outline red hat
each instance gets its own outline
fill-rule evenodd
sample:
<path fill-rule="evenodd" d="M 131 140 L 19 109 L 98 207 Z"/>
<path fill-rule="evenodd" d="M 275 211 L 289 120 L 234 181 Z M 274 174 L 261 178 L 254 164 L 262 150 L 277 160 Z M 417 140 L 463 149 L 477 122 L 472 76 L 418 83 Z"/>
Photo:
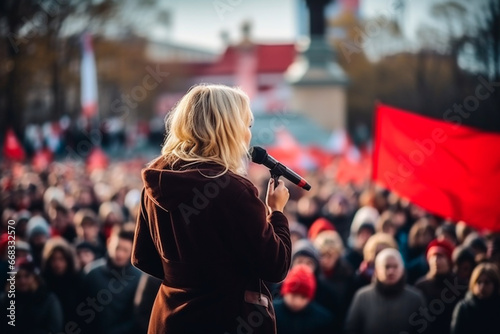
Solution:
<path fill-rule="evenodd" d="M 315 294 L 316 290 L 316 280 L 313 273 L 310 268 L 305 265 L 297 265 L 292 268 L 285 279 L 282 285 L 281 290 L 281 294 L 284 295 L 289 293 L 293 293 L 302 295 L 311 300 L 312 300 Z"/>
<path fill-rule="evenodd" d="M 330 221 L 325 218 L 317 218 L 313 223 L 309 229 L 308 236 L 309 240 L 314 240 L 317 236 L 320 233 L 324 231 L 330 230 L 335 231 L 335 227 Z"/>
<path fill-rule="evenodd" d="M 450 263 L 452 262 L 452 255 L 454 248 L 454 247 L 449 241 L 442 239 L 444 240 L 433 239 L 435 240 L 431 241 L 427 247 L 426 252 L 426 256 L 427 260 L 432 254 L 438 253 L 443 255 L 446 256 Z"/>

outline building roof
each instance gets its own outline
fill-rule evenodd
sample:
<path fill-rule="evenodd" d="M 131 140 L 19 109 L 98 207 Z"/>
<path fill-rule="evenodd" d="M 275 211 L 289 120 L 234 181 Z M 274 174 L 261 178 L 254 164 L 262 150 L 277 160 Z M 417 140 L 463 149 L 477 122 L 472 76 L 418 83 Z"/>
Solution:
<path fill-rule="evenodd" d="M 257 73 L 284 73 L 294 60 L 296 52 L 294 44 L 278 44 L 272 45 L 256 44 L 251 47 L 249 52 L 255 52 L 257 60 Z M 245 50 L 237 46 L 229 46 L 222 56 L 214 63 L 210 64 L 200 69 L 200 75 L 230 75 L 236 73 L 239 56 Z"/>

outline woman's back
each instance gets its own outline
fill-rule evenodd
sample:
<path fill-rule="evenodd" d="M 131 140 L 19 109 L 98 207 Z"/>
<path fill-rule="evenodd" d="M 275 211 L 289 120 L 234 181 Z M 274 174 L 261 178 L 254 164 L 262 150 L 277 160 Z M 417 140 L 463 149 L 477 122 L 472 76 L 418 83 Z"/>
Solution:
<path fill-rule="evenodd" d="M 280 281 L 286 275 L 290 260 L 290 242 L 287 220 L 281 212 L 274 212 L 271 216 L 272 225 L 267 223 L 265 206 L 258 198 L 257 190 L 247 179 L 228 171 L 221 175 L 223 167 L 214 163 L 202 163 L 193 165 L 185 169 L 170 170 L 158 162 L 143 171 L 144 189 L 133 261 L 138 268 L 164 280 L 153 308 L 152 319 L 165 319 L 150 325 L 150 331 L 161 332 L 179 327 L 179 331 L 186 332 L 186 322 L 193 326 L 190 330 L 207 332 L 207 326 L 213 325 L 212 331 L 237 329 L 240 320 L 250 315 L 248 311 L 251 303 L 245 303 L 245 296 L 268 307 L 256 307 L 255 319 L 261 319 L 261 325 L 268 319 L 269 326 L 273 326 L 274 314 L 270 295 L 261 280 Z M 264 294 L 258 302 L 259 290 Z"/>

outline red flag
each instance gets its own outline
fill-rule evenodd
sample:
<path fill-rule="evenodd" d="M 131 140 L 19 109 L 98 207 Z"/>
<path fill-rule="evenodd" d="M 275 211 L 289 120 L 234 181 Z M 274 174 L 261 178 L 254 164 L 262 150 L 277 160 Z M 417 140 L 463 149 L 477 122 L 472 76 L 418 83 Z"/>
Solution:
<path fill-rule="evenodd" d="M 97 72 L 91 37 L 88 33 L 85 33 L 82 38 L 83 44 L 83 52 L 80 71 L 81 73 L 81 102 L 83 115 L 90 118 L 98 114 L 98 95 L 97 76 Z"/>
<path fill-rule="evenodd" d="M 462 220 L 474 227 L 494 231 L 500 231 L 500 134 L 482 131 L 477 129 L 421 116 L 385 105 L 379 103 L 376 112 L 372 178 L 377 182 L 429 211 L 457 221 Z"/>
<path fill-rule="evenodd" d="M 109 163 L 109 160 L 106 154 L 102 149 L 98 147 L 94 147 L 91 152 L 87 158 L 86 165 L 88 171 L 91 172 L 95 170 L 104 170 L 108 167 Z"/>
<path fill-rule="evenodd" d="M 12 129 L 8 129 L 6 135 L 3 149 L 3 153 L 6 159 L 10 160 L 21 161 L 25 159 L 25 153 L 23 148 L 17 137 Z"/>

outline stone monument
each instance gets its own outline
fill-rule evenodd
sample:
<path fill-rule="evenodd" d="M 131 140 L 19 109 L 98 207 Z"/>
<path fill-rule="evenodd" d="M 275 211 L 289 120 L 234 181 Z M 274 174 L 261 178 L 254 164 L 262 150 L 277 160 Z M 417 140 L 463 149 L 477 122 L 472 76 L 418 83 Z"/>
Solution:
<path fill-rule="evenodd" d="M 305 0 L 309 9 L 309 17 L 310 39 L 309 44 L 300 49 L 297 58 L 287 70 L 286 77 L 292 88 L 290 105 L 293 110 L 306 115 L 327 130 L 332 131 L 342 130 L 346 128 L 346 96 L 345 87 L 348 80 L 345 73 L 336 61 L 336 54 L 325 38 L 325 28 L 324 9 L 332 0 Z"/>

